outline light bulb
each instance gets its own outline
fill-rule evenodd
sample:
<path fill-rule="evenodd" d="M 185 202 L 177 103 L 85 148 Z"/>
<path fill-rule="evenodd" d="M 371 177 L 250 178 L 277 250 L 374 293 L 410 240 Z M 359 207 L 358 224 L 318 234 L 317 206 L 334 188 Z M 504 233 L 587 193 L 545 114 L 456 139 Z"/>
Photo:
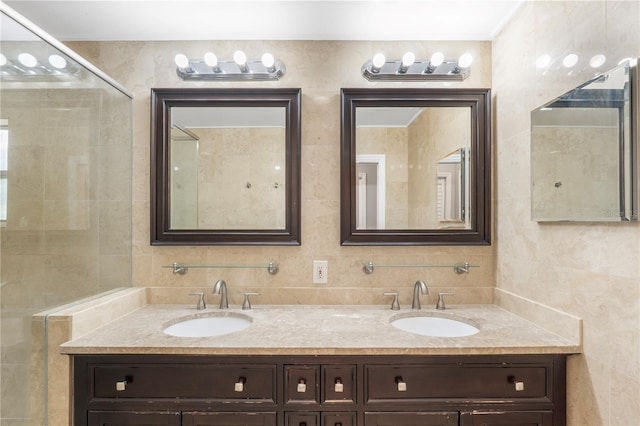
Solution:
<path fill-rule="evenodd" d="M 460 56 L 460 57 L 458 61 L 458 66 L 461 68 L 468 68 L 471 64 L 473 61 L 473 56 L 469 53 L 465 53 Z"/>
<path fill-rule="evenodd" d="M 204 61 L 206 65 L 212 68 L 213 68 L 217 67 L 218 61 L 217 57 L 214 53 L 210 52 L 206 52 L 204 56 Z"/>
<path fill-rule="evenodd" d="M 606 61 L 606 56 L 602 54 L 598 54 L 593 56 L 590 60 L 590 66 L 593 68 L 598 68 L 604 65 Z"/>
<path fill-rule="evenodd" d="M 536 60 L 536 67 L 540 69 L 545 68 L 551 63 L 551 59 L 550 55 L 546 54 L 544 54 L 539 56 Z"/>
<path fill-rule="evenodd" d="M 52 66 L 57 69 L 63 69 L 67 66 L 67 62 L 66 59 L 61 56 L 56 54 L 53 54 L 49 56 L 48 60 L 51 66 Z"/>
<path fill-rule="evenodd" d="M 578 55 L 574 54 L 570 54 L 566 56 L 565 56 L 562 63 L 566 68 L 570 68 L 576 65 L 578 61 Z"/>
<path fill-rule="evenodd" d="M 275 63 L 275 59 L 273 55 L 270 53 L 264 53 L 261 58 L 261 61 L 264 66 L 268 69 L 272 69 L 273 68 Z"/>
<path fill-rule="evenodd" d="M 243 67 L 246 63 L 247 59 L 245 53 L 239 50 L 233 54 L 233 56 L 234 62 L 241 67 Z"/>
<path fill-rule="evenodd" d="M 440 52 L 436 52 L 431 56 L 430 60 L 430 64 L 429 65 L 433 67 L 437 67 L 443 63 L 444 59 L 444 55 Z"/>
<path fill-rule="evenodd" d="M 189 66 L 189 59 L 183 54 L 177 54 L 174 59 L 175 63 L 179 68 L 184 69 L 188 68 Z"/>
<path fill-rule="evenodd" d="M 0 52 L 0 66 L 2 66 L 6 65 L 7 61 L 6 57 L 2 54 Z"/>
<path fill-rule="evenodd" d="M 22 53 L 18 55 L 18 61 L 23 65 L 30 68 L 35 67 L 37 64 L 37 59 L 32 55 L 28 53 Z"/>
<path fill-rule="evenodd" d="M 414 53 L 409 51 L 404 54 L 402 58 L 402 66 L 407 68 L 414 64 L 415 60 L 415 55 Z"/>
<path fill-rule="evenodd" d="M 378 53 L 373 56 L 372 60 L 372 64 L 375 69 L 379 69 L 383 67 L 386 62 L 386 59 L 383 53 Z"/>

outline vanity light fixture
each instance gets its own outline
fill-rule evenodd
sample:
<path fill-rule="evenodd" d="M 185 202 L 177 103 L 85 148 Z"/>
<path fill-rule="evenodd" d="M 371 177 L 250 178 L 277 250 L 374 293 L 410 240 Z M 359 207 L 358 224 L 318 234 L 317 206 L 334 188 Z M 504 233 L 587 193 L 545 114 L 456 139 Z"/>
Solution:
<path fill-rule="evenodd" d="M 427 60 L 418 60 L 413 52 L 406 52 L 400 60 L 387 60 L 382 53 L 378 53 L 371 59 L 364 63 L 361 69 L 363 77 L 370 81 L 401 81 L 405 80 L 412 81 L 446 81 L 448 80 L 461 81 L 468 77 L 470 73 L 470 66 L 473 60 L 472 55 L 468 53 L 462 54 L 457 61 L 444 59 L 444 55 L 440 52 L 436 52 Z"/>
<path fill-rule="evenodd" d="M 9 79 L 27 77 L 36 81 L 55 81 L 64 80 L 69 76 L 76 75 L 82 71 L 74 66 L 72 61 L 60 54 L 49 54 L 41 52 L 34 54 L 27 52 L 20 52 L 22 53 L 6 56 L 0 53 L 0 74 L 5 78 Z"/>
<path fill-rule="evenodd" d="M 232 60 L 219 60 L 217 56 L 211 52 L 207 52 L 201 60 L 188 59 L 184 54 L 177 54 L 175 57 L 176 71 L 179 77 L 185 80 L 224 80 L 228 81 L 232 80 L 236 81 L 249 80 L 278 80 L 286 73 L 286 66 L 280 61 L 275 59 L 271 53 L 264 53 L 260 59 L 248 59 L 245 53 L 238 49 L 233 55 Z"/>

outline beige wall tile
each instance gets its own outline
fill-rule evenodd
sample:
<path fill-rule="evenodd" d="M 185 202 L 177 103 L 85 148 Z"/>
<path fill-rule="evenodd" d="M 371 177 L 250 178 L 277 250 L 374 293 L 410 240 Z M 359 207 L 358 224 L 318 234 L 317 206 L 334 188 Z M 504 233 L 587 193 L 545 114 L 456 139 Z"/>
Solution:
<path fill-rule="evenodd" d="M 637 393 L 634 389 L 640 377 L 640 315 L 638 308 L 640 281 L 640 228 L 637 223 L 536 223 L 530 219 L 530 169 L 529 165 L 530 111 L 592 77 L 597 72 L 612 68 L 624 57 L 640 57 L 640 39 L 629 34 L 640 32 L 640 2 L 634 1 L 536 1 L 527 3 L 493 42 L 493 85 L 497 164 L 496 173 L 498 203 L 495 214 L 497 254 L 497 288 L 534 302 L 569 313 L 583 319 L 584 355 L 571 357 L 568 371 L 568 425 L 608 425 L 615 426 L 639 424 Z M 577 53 L 581 60 L 571 73 L 559 63 L 567 53 Z M 550 54 L 554 61 L 546 71 L 535 69 L 535 59 L 543 53 Z M 606 54 L 608 63 L 600 70 L 594 70 L 587 64 L 594 54 Z M 619 382 L 631 387 L 626 394 Z"/>

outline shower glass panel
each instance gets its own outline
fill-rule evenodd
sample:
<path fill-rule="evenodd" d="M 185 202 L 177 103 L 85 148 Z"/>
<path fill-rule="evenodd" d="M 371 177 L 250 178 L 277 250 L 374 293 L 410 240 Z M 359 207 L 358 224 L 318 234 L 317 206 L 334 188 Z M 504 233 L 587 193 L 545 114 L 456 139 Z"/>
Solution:
<path fill-rule="evenodd" d="M 0 17 L 0 308 L 1 315 L 0 424 L 47 425 L 47 368 L 46 321 L 36 320 L 34 315 L 118 288 L 131 286 L 131 99 L 117 84 L 105 80 L 103 74 L 20 16 L 3 7 Z"/>

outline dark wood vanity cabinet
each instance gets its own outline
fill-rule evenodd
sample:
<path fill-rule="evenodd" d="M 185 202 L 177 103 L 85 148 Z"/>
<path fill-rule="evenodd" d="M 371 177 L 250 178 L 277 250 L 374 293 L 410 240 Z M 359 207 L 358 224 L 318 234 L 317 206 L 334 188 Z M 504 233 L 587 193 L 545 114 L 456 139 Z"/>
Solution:
<path fill-rule="evenodd" d="M 74 425 L 106 426 L 125 425 L 254 426 L 560 426 L 566 423 L 565 413 L 566 355 L 450 356 L 327 356 L 103 355 L 77 355 L 73 358 L 74 390 Z"/>

